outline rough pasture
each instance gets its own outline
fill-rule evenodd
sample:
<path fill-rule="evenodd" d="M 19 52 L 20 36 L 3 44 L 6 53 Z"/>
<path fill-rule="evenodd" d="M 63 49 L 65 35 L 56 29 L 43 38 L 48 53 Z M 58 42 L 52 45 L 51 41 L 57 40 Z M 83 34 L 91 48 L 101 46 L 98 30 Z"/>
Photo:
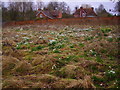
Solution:
<path fill-rule="evenodd" d="M 2 73 L 3 79 L 3 88 L 120 88 L 119 83 L 120 85 L 120 78 L 119 80 L 120 73 L 119 68 L 120 70 L 120 66 L 118 63 L 118 55 L 119 57 L 118 48 L 118 42 L 120 42 L 119 32 L 118 31 L 120 27 L 119 25 L 95 25 L 90 24 L 85 25 L 73 24 L 70 25 L 69 21 L 69 25 L 57 24 L 28 25 L 16 26 L 9 26 L 3 28 L 2 53 L 3 61 L 2 59 L 3 65 Z"/>

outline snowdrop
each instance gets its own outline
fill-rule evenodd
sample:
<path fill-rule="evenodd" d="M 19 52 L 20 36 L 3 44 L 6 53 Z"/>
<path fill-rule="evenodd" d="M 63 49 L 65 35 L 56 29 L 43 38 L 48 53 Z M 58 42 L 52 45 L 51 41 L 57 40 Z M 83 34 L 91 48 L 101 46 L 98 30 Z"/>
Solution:
<path fill-rule="evenodd" d="M 50 40 L 49 39 L 50 43 L 56 42 L 56 40 Z"/>
<path fill-rule="evenodd" d="M 29 43 L 27 42 L 24 43 L 25 45 Z"/>
<path fill-rule="evenodd" d="M 100 85 L 102 86 L 104 84 L 101 83 Z"/>
<path fill-rule="evenodd" d="M 56 67 L 55 63 L 52 67 L 52 69 L 56 68 Z"/>
<path fill-rule="evenodd" d="M 39 35 L 39 39 L 42 39 L 44 37 L 40 36 Z"/>
<path fill-rule="evenodd" d="M 15 37 L 19 37 L 19 35 L 15 35 Z"/>
<path fill-rule="evenodd" d="M 85 36 L 85 34 L 81 34 L 81 36 Z"/>
<path fill-rule="evenodd" d="M 90 50 L 90 52 L 93 52 L 93 50 Z"/>
<path fill-rule="evenodd" d="M 112 38 L 114 36 L 108 36 L 108 38 Z"/>
<path fill-rule="evenodd" d="M 33 43 L 33 41 L 32 41 L 28 43 Z"/>
<path fill-rule="evenodd" d="M 24 39 L 29 39 L 29 37 L 21 37 Z"/>
<path fill-rule="evenodd" d="M 62 36 L 66 36 L 63 34 L 59 35 Z"/>
<path fill-rule="evenodd" d="M 107 73 L 113 73 L 114 75 L 115 71 L 111 70 Z"/>
<path fill-rule="evenodd" d="M 27 35 L 27 33 L 20 33 L 23 35 Z"/>

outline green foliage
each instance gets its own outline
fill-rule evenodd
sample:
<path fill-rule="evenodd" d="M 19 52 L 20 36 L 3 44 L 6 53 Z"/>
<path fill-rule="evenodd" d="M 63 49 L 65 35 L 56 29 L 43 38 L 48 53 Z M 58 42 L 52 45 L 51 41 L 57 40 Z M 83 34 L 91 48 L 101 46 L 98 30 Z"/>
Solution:
<path fill-rule="evenodd" d="M 108 36 L 108 34 L 104 33 L 104 36 Z"/>
<path fill-rule="evenodd" d="M 98 68 L 97 67 L 92 65 L 93 66 L 90 66 L 91 71 L 94 73 L 98 73 Z"/>
<path fill-rule="evenodd" d="M 59 42 L 56 41 L 54 41 L 48 44 L 50 46 L 54 46 Z"/>
<path fill-rule="evenodd" d="M 70 48 L 74 48 L 74 45 L 70 45 Z"/>
<path fill-rule="evenodd" d="M 31 48 L 31 51 L 35 51 L 40 50 L 44 48 L 44 46 L 40 46 L 39 44 L 39 46 Z"/>
<path fill-rule="evenodd" d="M 110 28 L 101 28 L 100 30 L 104 33 L 108 33 L 109 32 L 113 30 Z"/>
<path fill-rule="evenodd" d="M 88 40 L 91 40 L 95 38 L 91 36 L 92 37 L 87 37 L 85 38 L 86 42 Z"/>
<path fill-rule="evenodd" d="M 113 38 L 108 38 L 107 41 L 112 42 L 113 42 Z"/>
<path fill-rule="evenodd" d="M 73 15 L 68 14 L 64 13 L 62 14 L 62 18 L 73 18 Z"/>
<path fill-rule="evenodd" d="M 62 51 L 57 50 L 53 50 L 54 53 L 60 53 Z"/>
<path fill-rule="evenodd" d="M 112 70 L 109 70 L 105 72 L 106 78 L 108 80 L 114 80 L 116 77 L 117 76 L 116 71 Z"/>
<path fill-rule="evenodd" d="M 96 82 L 104 82 L 104 79 L 103 78 L 99 78 L 95 76 L 92 76 L 93 81 Z"/>
<path fill-rule="evenodd" d="M 96 61 L 99 62 L 103 62 L 102 58 L 100 56 L 96 56 Z"/>
<path fill-rule="evenodd" d="M 54 47 L 57 49 L 59 49 L 64 47 L 66 45 L 63 44 L 61 44 Z"/>
<path fill-rule="evenodd" d="M 80 47 L 84 47 L 85 45 L 82 43 L 79 44 Z"/>
<path fill-rule="evenodd" d="M 20 42 L 22 43 L 18 43 L 16 47 L 16 49 L 23 49 L 24 48 L 29 49 L 30 48 L 30 44 L 26 42 L 27 43 Z"/>
<path fill-rule="evenodd" d="M 70 55 L 64 58 L 56 57 L 58 60 L 56 60 L 57 66 L 59 68 L 63 66 L 71 61 L 78 62 L 78 60 L 79 56 L 74 55 Z"/>
<path fill-rule="evenodd" d="M 108 50 L 104 49 L 99 50 L 102 52 L 100 53 L 107 53 L 107 51 Z"/>
<path fill-rule="evenodd" d="M 21 46 L 22 45 L 17 45 L 16 49 L 22 49 Z"/>

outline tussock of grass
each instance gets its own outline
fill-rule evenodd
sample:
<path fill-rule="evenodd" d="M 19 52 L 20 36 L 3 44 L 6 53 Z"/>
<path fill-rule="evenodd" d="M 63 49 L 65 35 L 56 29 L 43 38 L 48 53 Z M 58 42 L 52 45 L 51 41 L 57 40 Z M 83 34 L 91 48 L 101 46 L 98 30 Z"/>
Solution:
<path fill-rule="evenodd" d="M 13 72 L 17 74 L 24 75 L 29 74 L 32 68 L 32 65 L 26 61 L 22 61 L 20 62 L 19 62 L 17 66 L 13 69 Z"/>

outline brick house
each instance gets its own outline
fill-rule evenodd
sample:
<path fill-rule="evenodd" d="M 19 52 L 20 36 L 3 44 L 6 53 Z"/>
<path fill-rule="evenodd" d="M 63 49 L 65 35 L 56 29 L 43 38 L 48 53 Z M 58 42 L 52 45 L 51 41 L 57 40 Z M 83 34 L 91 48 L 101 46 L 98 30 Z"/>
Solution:
<path fill-rule="evenodd" d="M 86 8 L 80 7 L 78 10 L 77 7 L 75 13 L 73 13 L 74 17 L 93 17 L 97 16 L 95 12 L 94 13 L 94 8 L 93 7 L 89 8 Z"/>
<path fill-rule="evenodd" d="M 60 11 L 55 10 L 51 11 L 47 10 L 49 9 L 44 10 L 38 9 L 36 16 L 36 17 L 41 18 L 46 18 L 53 19 L 58 18 L 62 18 L 62 12 Z"/>

